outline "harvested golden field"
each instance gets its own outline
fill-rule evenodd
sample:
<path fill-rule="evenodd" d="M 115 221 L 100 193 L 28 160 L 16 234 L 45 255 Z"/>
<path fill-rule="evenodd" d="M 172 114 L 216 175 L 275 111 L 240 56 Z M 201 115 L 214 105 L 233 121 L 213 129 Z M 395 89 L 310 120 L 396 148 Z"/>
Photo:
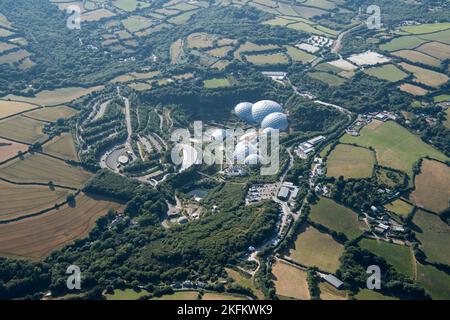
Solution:
<path fill-rule="evenodd" d="M 75 188 L 80 188 L 88 179 L 92 177 L 92 174 L 78 167 L 68 165 L 63 161 L 39 154 L 35 154 L 33 155 L 27 155 L 24 160 L 16 159 L 0 167 L 0 177 L 16 182 L 31 183 L 35 182 L 42 183 L 47 183 L 52 180 L 55 185 L 60 185 Z"/>
<path fill-rule="evenodd" d="M 388 204 L 387 203 L 384 207 L 391 212 L 392 212 L 399 216 L 406 217 L 412 212 L 413 208 L 414 207 L 405 201 L 400 199 L 397 199 L 392 202 Z"/>
<path fill-rule="evenodd" d="M 294 248 L 291 248 L 289 258 L 305 266 L 317 266 L 320 270 L 333 273 L 339 268 L 340 264 L 339 259 L 344 251 L 344 247 L 333 239 L 329 234 L 323 233 L 311 226 L 301 228 L 300 233 L 296 239 Z"/>
<path fill-rule="evenodd" d="M 392 53 L 395 56 L 397 56 L 408 60 L 412 62 L 416 62 L 436 67 L 438 67 L 441 65 L 441 61 L 432 56 L 425 54 L 424 53 L 412 50 L 399 50 L 401 51 L 396 51 Z"/>
<path fill-rule="evenodd" d="M 101 19 L 110 17 L 115 16 L 115 13 L 112 12 L 106 9 L 97 9 L 99 10 L 90 11 L 82 14 L 81 16 L 81 20 L 87 22 L 96 21 L 101 20 Z"/>
<path fill-rule="evenodd" d="M 43 152 L 52 155 L 68 160 L 80 161 L 79 160 L 76 150 L 75 144 L 71 133 L 62 133 L 61 135 L 54 138 L 43 146 Z"/>
<path fill-rule="evenodd" d="M 320 293 L 320 299 L 323 300 L 345 300 L 347 299 L 347 295 L 345 291 L 339 290 L 334 287 L 331 285 L 325 282 L 321 282 L 319 285 Z"/>
<path fill-rule="evenodd" d="M 328 157 L 327 162 L 327 176 L 338 178 L 342 176 L 347 179 L 353 178 L 358 179 L 370 177 L 372 176 L 375 162 L 375 157 L 374 152 L 366 148 L 356 147 L 351 145 L 339 144 L 331 153 Z"/>
<path fill-rule="evenodd" d="M 415 96 L 423 96 L 427 94 L 428 94 L 429 91 L 425 89 L 418 86 L 407 83 L 404 83 L 400 85 L 399 88 L 401 91 L 406 92 Z"/>
<path fill-rule="evenodd" d="M 29 112 L 26 115 L 30 117 L 36 118 L 36 119 L 45 121 L 54 122 L 58 120 L 59 119 L 67 119 L 73 116 L 78 113 L 78 111 L 69 107 L 65 106 L 60 106 L 56 107 L 51 107 L 43 108 Z"/>
<path fill-rule="evenodd" d="M 450 58 L 450 46 L 439 42 L 431 42 L 421 45 L 417 50 L 441 60 L 445 60 Z"/>
<path fill-rule="evenodd" d="M 0 138 L 0 162 L 6 161 L 7 160 L 17 155 L 19 151 L 24 152 L 28 150 L 28 146 L 24 144 L 17 143 L 12 141 Z"/>
<path fill-rule="evenodd" d="M 40 121 L 34 120 L 26 117 L 20 116 L 15 116 L 15 117 L 6 119 L 0 122 L 0 136 L 10 139 L 16 140 L 21 142 L 26 143 L 32 144 L 38 142 L 42 142 L 49 137 L 41 131 L 45 125 L 45 123 Z"/>
<path fill-rule="evenodd" d="M 443 163 L 426 159 L 422 162 L 421 173 L 415 177 L 415 189 L 410 198 L 416 205 L 435 212 L 439 212 L 444 210 L 449 207 L 450 191 L 450 167 Z"/>
<path fill-rule="evenodd" d="M 405 63 L 400 63 L 401 66 L 406 70 L 413 73 L 415 77 L 415 82 L 422 83 L 431 87 L 438 87 L 448 82 L 449 78 L 447 75 L 441 73 L 426 69 L 416 66 Z"/>
<path fill-rule="evenodd" d="M 274 281 L 277 295 L 303 300 L 310 300 L 310 296 L 309 289 L 307 281 L 307 273 L 304 271 L 289 264 L 279 260 L 272 266 L 272 272 L 274 277 Z"/>
<path fill-rule="evenodd" d="M 35 259 L 40 259 L 46 256 L 53 251 L 73 242 L 75 240 L 81 238 L 86 237 L 95 224 L 96 220 L 107 213 L 109 209 L 120 210 L 124 205 L 107 200 L 94 198 L 84 194 L 82 194 L 76 197 L 76 204 L 72 207 L 65 205 L 58 210 L 54 210 L 45 214 L 19 221 L 6 224 L 0 225 L 0 255 L 24 257 Z"/>
<path fill-rule="evenodd" d="M 5 55 L 0 56 L 0 64 L 7 64 L 5 63 L 12 64 L 18 62 L 23 59 L 30 56 L 31 55 L 28 51 L 21 49 L 20 50 L 5 54 Z"/>
<path fill-rule="evenodd" d="M 102 90 L 105 86 L 96 86 L 88 88 L 76 87 L 70 87 L 52 90 L 44 90 L 39 92 L 33 97 L 28 97 L 13 95 L 8 95 L 3 98 L 8 99 L 33 103 L 38 105 L 47 106 L 55 106 L 72 101 L 76 99 L 96 91 Z"/>
<path fill-rule="evenodd" d="M 248 52 L 257 52 L 271 50 L 280 48 L 278 47 L 280 46 L 268 44 L 270 45 L 260 45 L 249 42 L 247 42 L 243 44 L 234 52 L 234 58 L 240 60 L 242 59 L 241 53 Z"/>
<path fill-rule="evenodd" d="M 0 119 L 24 112 L 33 109 L 38 107 L 36 106 L 28 103 L 12 101 L 2 100 L 0 100 Z"/>
<path fill-rule="evenodd" d="M 282 53 L 275 53 L 273 54 L 266 54 L 250 55 L 246 55 L 246 57 L 247 61 L 251 63 L 259 66 L 260 65 L 269 65 L 284 64 L 288 64 L 289 62 L 288 58 Z"/>
<path fill-rule="evenodd" d="M 53 188 L 53 190 L 46 186 L 22 185 L 17 185 L 1 181 L 0 182 L 0 221 L 9 220 L 35 213 L 54 207 L 56 203 L 60 204 L 66 201 L 66 197 L 69 193 L 68 189 Z"/>

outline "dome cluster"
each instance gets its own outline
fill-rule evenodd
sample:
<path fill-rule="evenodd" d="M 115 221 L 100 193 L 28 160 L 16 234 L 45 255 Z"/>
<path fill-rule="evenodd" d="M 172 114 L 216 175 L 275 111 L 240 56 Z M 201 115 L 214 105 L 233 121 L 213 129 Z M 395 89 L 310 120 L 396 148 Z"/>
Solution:
<path fill-rule="evenodd" d="M 283 131 L 288 128 L 288 120 L 286 115 L 281 105 L 274 101 L 268 100 L 262 100 L 252 104 L 248 102 L 239 103 L 234 109 L 237 116 L 241 119 L 248 123 L 255 123 L 260 124 L 262 129 L 274 130 L 272 129 Z"/>

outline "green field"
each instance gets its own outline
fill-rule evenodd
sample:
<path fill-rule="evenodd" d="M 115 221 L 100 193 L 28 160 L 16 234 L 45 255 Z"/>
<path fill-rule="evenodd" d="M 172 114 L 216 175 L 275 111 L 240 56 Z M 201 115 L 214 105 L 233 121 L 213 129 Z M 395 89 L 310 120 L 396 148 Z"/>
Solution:
<path fill-rule="evenodd" d="M 231 85 L 230 81 L 228 79 L 224 78 L 215 78 L 213 79 L 209 79 L 204 81 L 204 87 L 207 88 L 214 88 L 227 87 Z"/>
<path fill-rule="evenodd" d="M 359 227 L 359 223 L 357 215 L 351 210 L 327 198 L 321 198 L 319 202 L 311 207 L 311 212 L 310 217 L 313 222 L 318 223 L 332 230 L 344 233 L 348 239 L 354 239 L 363 233 Z"/>
<path fill-rule="evenodd" d="M 413 176 L 413 166 L 418 160 L 426 156 L 445 162 L 448 158 L 440 152 L 435 149 L 431 146 L 425 143 L 417 136 L 411 133 L 406 129 L 395 122 L 391 121 L 381 123 L 377 121 L 373 122 L 361 130 L 361 135 L 357 137 L 346 135 L 341 139 L 341 142 L 348 143 L 355 143 L 362 146 L 369 147 L 373 147 L 376 151 L 377 160 L 380 165 L 393 168 L 405 172 L 411 177 Z"/>
<path fill-rule="evenodd" d="M 401 80 L 402 80 L 408 76 L 408 74 L 402 71 L 394 65 L 390 64 L 388 64 L 380 67 L 376 67 L 367 69 L 364 72 L 369 75 L 373 76 L 379 79 L 388 81 L 393 82 L 397 82 Z"/>
<path fill-rule="evenodd" d="M 271 54 L 266 54 L 246 55 L 246 57 L 247 61 L 251 63 L 259 66 L 262 65 L 269 65 L 284 64 L 288 64 L 289 62 L 288 58 L 282 53 L 275 53 Z"/>
<path fill-rule="evenodd" d="M 434 267 L 430 265 L 425 265 L 417 264 L 417 282 L 422 285 L 431 296 L 435 300 L 450 300 L 450 276 L 444 272 L 439 270 Z"/>
<path fill-rule="evenodd" d="M 349 145 L 340 144 L 328 155 L 327 162 L 327 176 L 338 178 L 342 176 L 347 179 L 353 178 L 356 179 L 371 177 L 372 175 L 375 162 L 375 157 L 372 151 L 366 148 L 357 147 Z"/>
<path fill-rule="evenodd" d="M 383 258 L 390 264 L 399 272 L 411 278 L 413 277 L 413 264 L 414 262 L 411 249 L 408 247 L 370 239 L 364 239 L 359 242 L 360 247 L 369 251 Z"/>
<path fill-rule="evenodd" d="M 116 289 L 113 294 L 106 294 L 105 296 L 107 300 L 137 300 L 142 297 L 149 294 L 149 292 L 145 290 L 140 290 L 139 292 L 132 289 L 128 289 L 122 290 Z"/>
<path fill-rule="evenodd" d="M 308 72 L 306 75 L 311 78 L 318 80 L 327 84 L 331 86 L 338 86 L 342 85 L 345 81 L 346 80 L 338 76 L 324 72 Z"/>
<path fill-rule="evenodd" d="M 406 202 L 400 199 L 398 199 L 384 206 L 387 210 L 388 210 L 394 213 L 399 216 L 406 217 L 412 212 L 413 206 Z"/>
<path fill-rule="evenodd" d="M 426 41 L 416 36 L 401 36 L 403 37 L 396 38 L 387 43 L 384 44 L 380 46 L 381 51 L 382 50 L 391 51 L 395 51 L 403 49 L 413 49 L 428 41 Z"/>
<path fill-rule="evenodd" d="M 362 289 L 355 295 L 356 300 L 399 300 L 399 298 L 388 296 L 376 291 L 367 289 Z"/>
<path fill-rule="evenodd" d="M 293 61 L 298 62 L 304 62 L 302 63 L 310 62 L 316 58 L 314 55 L 308 53 L 291 46 L 286 46 L 287 52 L 287 53 L 291 58 Z"/>
<path fill-rule="evenodd" d="M 421 34 L 434 33 L 436 32 L 445 30 L 450 28 L 450 23 L 435 23 L 433 24 L 423 24 L 419 25 L 405 26 L 401 28 L 402 30 L 411 34 Z"/>
<path fill-rule="evenodd" d="M 197 300 L 199 295 L 199 293 L 195 291 L 182 291 L 180 292 L 176 292 L 172 294 L 162 295 L 164 296 L 154 298 L 151 300 Z"/>
<path fill-rule="evenodd" d="M 302 228 L 295 242 L 295 246 L 290 251 L 289 257 L 293 260 L 305 266 L 316 266 L 321 270 L 333 273 L 339 268 L 340 264 L 339 259 L 344 251 L 344 247 L 333 239 L 330 235 L 320 232 L 316 229 L 310 226 L 302 227 Z"/>
<path fill-rule="evenodd" d="M 450 227 L 439 218 L 439 216 L 425 212 L 418 209 L 413 218 L 413 223 L 419 227 L 421 231 L 416 231 L 416 236 L 421 243 L 420 248 L 423 250 L 429 261 L 442 263 L 450 265 L 450 256 L 449 252 L 450 236 Z"/>
<path fill-rule="evenodd" d="M 151 5 L 145 2 L 134 0 L 116 0 L 113 2 L 114 6 L 115 6 L 120 9 L 125 11 L 130 12 L 134 11 L 139 8 L 145 8 L 150 6 Z"/>

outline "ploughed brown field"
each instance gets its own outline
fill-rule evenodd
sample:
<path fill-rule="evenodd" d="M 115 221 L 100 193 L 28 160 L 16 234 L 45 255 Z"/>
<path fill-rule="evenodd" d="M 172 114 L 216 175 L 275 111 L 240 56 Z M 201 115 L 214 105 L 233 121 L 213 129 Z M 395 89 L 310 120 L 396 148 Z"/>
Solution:
<path fill-rule="evenodd" d="M 104 199 L 94 197 L 84 194 L 80 194 L 76 199 L 76 203 L 73 207 L 66 205 L 59 209 L 38 216 L 15 222 L 0 225 L 0 255 L 40 259 L 46 256 L 53 251 L 73 242 L 75 240 L 81 238 L 86 237 L 94 226 L 97 219 L 107 213 L 109 209 L 120 210 L 124 205 Z"/>

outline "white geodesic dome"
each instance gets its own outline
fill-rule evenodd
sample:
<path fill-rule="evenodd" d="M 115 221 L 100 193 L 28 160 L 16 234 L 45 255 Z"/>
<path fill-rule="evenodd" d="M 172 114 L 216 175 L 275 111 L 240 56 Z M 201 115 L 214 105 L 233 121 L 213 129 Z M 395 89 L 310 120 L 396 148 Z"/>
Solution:
<path fill-rule="evenodd" d="M 256 165 L 260 163 L 260 157 L 256 154 L 249 154 L 251 155 L 247 156 L 244 162 L 247 165 Z"/>
<path fill-rule="evenodd" d="M 245 163 L 246 158 L 251 155 L 253 154 L 257 155 L 257 147 L 253 144 L 247 141 L 242 141 L 237 144 L 235 148 L 234 155 L 234 156 L 238 162 Z"/>
<path fill-rule="evenodd" d="M 253 104 L 249 102 L 244 102 L 237 104 L 234 110 L 236 115 L 241 119 L 247 122 L 251 122 L 253 121 L 252 114 L 252 108 Z"/>
<path fill-rule="evenodd" d="M 279 112 L 283 112 L 283 107 L 282 109 L 281 105 L 276 102 L 269 100 L 261 100 L 263 101 L 256 102 L 252 107 L 252 115 L 253 121 L 257 123 L 261 123 L 265 117 L 267 117 L 269 114 Z"/>
<path fill-rule="evenodd" d="M 260 126 L 264 129 L 270 128 L 282 131 L 286 130 L 288 127 L 288 122 L 286 114 L 280 112 L 276 112 L 270 114 L 265 117 Z"/>

